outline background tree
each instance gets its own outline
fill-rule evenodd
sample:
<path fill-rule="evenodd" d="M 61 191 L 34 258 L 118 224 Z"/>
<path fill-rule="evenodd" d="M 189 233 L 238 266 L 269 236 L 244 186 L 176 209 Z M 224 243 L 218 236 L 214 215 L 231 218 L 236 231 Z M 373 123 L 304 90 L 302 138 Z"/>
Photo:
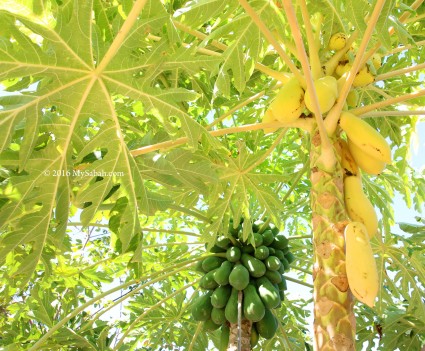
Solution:
<path fill-rule="evenodd" d="M 324 63 L 330 56 L 327 46 L 332 34 L 340 31 L 350 36 L 358 58 L 352 65 L 359 65 L 363 55 L 378 51 L 384 59 L 372 83 L 357 89 L 360 103 L 350 111 L 364 118 L 390 142 L 394 161 L 378 176 L 362 175 L 365 191 L 380 214 L 379 234 L 372 241 L 382 285 L 375 308 L 355 303 L 357 348 L 384 350 L 419 350 L 425 342 L 423 219 L 400 226 L 405 234 L 395 234 L 392 199 L 398 192 L 409 208 L 421 211 L 425 194 L 423 171 L 414 169 L 409 163 L 410 145 L 424 102 L 424 8 L 421 1 L 227 1 L 93 0 L 87 1 L 7 0 L 0 3 L 0 78 L 3 89 L 0 98 L 1 168 L 0 227 L 1 293 L 0 344 L 4 350 L 211 350 L 219 345 L 220 332 L 207 332 L 189 316 L 190 305 L 199 292 L 194 267 L 220 233 L 227 233 L 230 218 L 248 221 L 266 217 L 290 237 L 291 250 L 297 257 L 290 275 L 290 294 L 277 314 L 280 324 L 277 335 L 255 347 L 262 350 L 312 350 L 313 338 L 308 329 L 313 302 L 295 294 L 300 288 L 312 289 L 313 249 L 326 227 L 315 227 L 313 242 L 311 220 L 322 209 L 324 191 L 340 197 L 342 192 L 326 188 L 342 170 L 338 163 L 326 176 L 330 181 L 314 185 L 317 160 L 333 142 L 325 135 L 319 112 L 286 125 L 279 122 L 259 123 L 277 92 L 291 74 L 306 79 L 307 90 L 312 92 L 311 78 L 318 72 L 316 56 Z M 344 100 L 327 115 L 335 128 Z M 346 220 L 344 208 L 331 210 L 333 223 Z M 252 229 L 244 225 L 244 236 L 249 239 Z M 265 134 L 263 128 L 279 128 L 275 133 Z M 312 30 L 320 40 L 311 41 Z M 348 95 L 348 84 L 341 94 Z"/>

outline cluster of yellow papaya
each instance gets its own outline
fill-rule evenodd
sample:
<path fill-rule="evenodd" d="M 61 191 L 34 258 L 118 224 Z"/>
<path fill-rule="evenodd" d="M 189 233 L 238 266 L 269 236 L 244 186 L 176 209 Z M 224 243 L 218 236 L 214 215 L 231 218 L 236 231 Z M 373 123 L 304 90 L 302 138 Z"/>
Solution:
<path fill-rule="evenodd" d="M 360 69 L 353 82 L 353 88 L 366 86 L 374 82 L 377 70 L 382 66 L 382 59 L 379 53 L 375 53 Z M 333 60 L 329 60 L 329 64 L 325 66 L 329 75 L 332 70 L 334 75 L 341 80 L 345 80 L 352 67 L 352 63 L 355 57 L 355 49 L 352 45 L 341 57 L 336 64 L 335 68 L 333 64 Z M 347 38 L 344 33 L 336 33 L 331 37 L 328 48 L 333 51 L 337 52 L 341 50 L 346 50 Z M 352 96 L 356 95 L 355 90 L 352 90 Z M 348 99 L 347 102 L 350 106 Z"/>
<path fill-rule="evenodd" d="M 344 173 L 344 197 L 347 213 L 352 222 L 348 224 L 345 230 L 346 248 L 346 264 L 347 276 L 350 288 L 356 298 L 372 307 L 379 289 L 378 273 L 369 240 L 375 236 L 378 230 L 378 220 L 374 207 L 363 191 L 360 169 L 369 174 L 377 175 L 382 172 L 387 163 L 391 162 L 391 149 L 384 137 L 369 124 L 362 119 L 349 112 L 343 111 L 340 118 L 340 126 L 347 136 L 348 142 L 340 138 L 341 163 Z"/>
<path fill-rule="evenodd" d="M 313 108 L 312 98 L 309 93 L 305 91 L 298 80 L 294 77 L 292 77 L 283 85 L 265 113 L 262 122 L 265 123 L 275 121 L 279 121 L 284 125 L 290 124 L 299 118 L 306 109 L 306 108 L 312 112 Z M 338 96 L 338 87 L 336 78 L 332 76 L 325 76 L 316 80 L 314 84 L 319 104 L 320 111 L 323 115 L 330 110 L 335 103 Z M 267 128 L 264 133 L 271 133 L 275 131 L 275 128 Z"/>

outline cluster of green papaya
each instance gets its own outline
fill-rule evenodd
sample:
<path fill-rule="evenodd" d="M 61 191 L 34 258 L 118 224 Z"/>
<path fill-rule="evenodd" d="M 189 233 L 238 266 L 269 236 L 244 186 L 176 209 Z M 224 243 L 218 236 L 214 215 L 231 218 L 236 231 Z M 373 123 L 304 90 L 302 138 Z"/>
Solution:
<path fill-rule="evenodd" d="M 249 242 L 242 240 L 242 223 L 236 226 L 231 222 L 228 236 L 220 236 L 210 251 L 213 255 L 207 257 L 198 263 L 197 270 L 204 274 L 200 281 L 200 288 L 205 291 L 197 297 L 193 304 L 192 315 L 196 321 L 204 321 L 204 330 L 215 330 L 222 326 L 222 337 L 223 346 L 228 340 L 229 330 L 229 324 L 236 324 L 238 320 L 238 294 L 242 290 L 242 317 L 253 322 L 251 337 L 252 347 L 258 342 L 259 336 L 268 339 L 273 337 L 278 327 L 278 322 L 271 309 L 279 308 L 284 298 L 284 292 L 287 288 L 284 272 L 288 270 L 295 257 L 289 250 L 288 240 L 284 235 L 279 233 L 279 229 L 272 224 L 266 224 L 261 221 L 257 221 L 252 224 L 253 236 Z"/>

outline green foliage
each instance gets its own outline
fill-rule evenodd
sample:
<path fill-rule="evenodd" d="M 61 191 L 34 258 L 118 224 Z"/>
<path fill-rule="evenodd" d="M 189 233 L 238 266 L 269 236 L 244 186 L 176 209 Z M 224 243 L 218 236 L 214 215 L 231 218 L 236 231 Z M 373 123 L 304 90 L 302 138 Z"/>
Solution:
<path fill-rule="evenodd" d="M 200 0 L 155 0 L 143 1 L 3 0 L 0 4 L 0 346 L 4 350 L 168 350 L 179 347 L 186 350 L 207 350 L 219 344 L 220 330 L 207 331 L 189 315 L 202 273 L 194 273 L 194 266 L 205 256 L 204 243 L 211 249 L 218 234 L 228 235 L 230 218 L 245 218 L 241 234 L 244 240 L 252 240 L 252 218 L 267 218 L 286 234 L 296 258 L 289 276 L 301 283 L 311 282 L 312 251 L 309 197 L 309 134 L 295 127 L 267 135 L 253 128 L 215 135 L 209 132 L 258 123 L 275 93 L 276 81 L 262 72 L 259 64 L 284 73 L 289 70 L 238 1 Z M 424 233 L 423 222 L 398 224 L 405 234 L 392 235 L 394 222 L 393 195 L 399 192 L 409 208 L 421 211 L 425 198 L 424 175 L 410 164 L 410 146 L 419 116 L 387 116 L 369 121 L 391 142 L 395 161 L 378 177 L 363 177 L 366 193 L 380 212 L 382 240 L 373 242 L 383 285 L 376 310 L 357 305 L 359 342 L 378 350 L 419 349 L 424 343 Z M 396 71 L 425 61 L 421 43 L 425 36 L 420 18 L 425 9 L 411 10 L 411 1 L 387 1 L 368 48 L 380 42 L 384 61 L 377 75 Z M 309 324 L 311 301 L 295 294 L 287 293 L 284 307 L 276 312 L 278 332 L 268 341 L 260 341 L 255 350 L 311 350 Z M 310 13 L 323 12 L 322 48 L 334 31 L 352 32 L 353 26 L 360 31 L 355 44 L 359 46 L 375 1 L 307 1 Z M 423 90 L 423 69 L 392 76 L 360 90 L 360 98 L 364 106 Z M 283 39 L 282 45 L 299 68 L 299 61 L 290 50 L 293 39 L 285 13 L 269 0 L 248 1 L 273 33 Z M 416 110 L 425 103 L 424 96 L 386 107 L 382 111 Z M 412 20 L 403 25 L 398 18 L 407 10 Z M 288 280 L 288 291 L 299 291 L 299 285 Z M 404 51 L 395 50 L 401 45 L 408 45 Z M 328 54 L 321 48 L 319 55 L 323 58 Z M 396 34 L 387 34 L 391 26 Z"/>

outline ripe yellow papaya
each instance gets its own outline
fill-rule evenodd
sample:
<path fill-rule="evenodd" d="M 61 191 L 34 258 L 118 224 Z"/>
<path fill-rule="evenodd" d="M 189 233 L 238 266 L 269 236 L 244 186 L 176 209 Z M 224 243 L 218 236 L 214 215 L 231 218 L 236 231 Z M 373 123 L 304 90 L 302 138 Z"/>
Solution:
<path fill-rule="evenodd" d="M 339 143 L 341 151 L 341 165 L 343 169 L 344 173 L 344 175 L 349 176 L 353 175 L 356 176 L 360 176 L 360 173 L 357 164 L 354 159 L 350 152 L 348 145 L 348 144 L 345 140 L 341 139 L 340 139 Z"/>
<path fill-rule="evenodd" d="M 353 82 L 353 86 L 356 87 L 363 87 L 368 85 L 374 82 L 375 79 L 373 75 L 369 70 L 367 66 L 364 66 L 357 74 Z"/>
<path fill-rule="evenodd" d="M 335 103 L 338 93 L 337 81 L 335 77 L 331 76 L 326 76 L 315 80 L 314 85 L 318 100 L 321 114 L 325 113 L 329 111 Z M 305 94 L 305 104 L 310 111 L 313 111 L 313 107 L 312 98 L 308 91 Z"/>
<path fill-rule="evenodd" d="M 366 153 L 349 139 L 348 142 L 348 147 L 353 158 L 358 166 L 364 171 L 369 174 L 378 175 L 385 169 L 386 163 L 373 157 Z"/>
<path fill-rule="evenodd" d="M 342 111 L 340 119 L 340 127 L 344 130 L 351 142 L 360 148 L 368 155 L 385 163 L 391 163 L 391 148 L 383 136 L 369 124 L 362 119 L 347 111 Z"/>
<path fill-rule="evenodd" d="M 362 223 L 356 222 L 351 222 L 346 227 L 344 232 L 345 236 L 346 250 L 346 270 L 349 287 L 353 294 L 357 299 L 371 307 L 373 307 L 375 303 L 375 299 L 379 290 L 379 278 L 375 260 L 366 229 Z"/>
<path fill-rule="evenodd" d="M 293 122 L 300 117 L 305 108 L 304 99 L 304 91 L 297 79 L 293 77 L 282 87 L 269 107 L 275 119 L 283 123 L 289 123 Z"/>
<path fill-rule="evenodd" d="M 347 39 L 346 35 L 343 33 L 339 32 L 332 35 L 329 42 L 328 47 L 331 50 L 337 51 L 342 49 L 346 45 Z"/>
<path fill-rule="evenodd" d="M 272 122 L 277 121 L 274 116 L 271 110 L 269 109 L 268 109 L 263 116 L 262 121 L 264 123 L 268 123 Z M 274 133 L 278 128 L 264 128 L 264 133 L 267 134 Z"/>
<path fill-rule="evenodd" d="M 354 175 L 345 177 L 344 182 L 344 195 L 345 205 L 348 215 L 352 221 L 360 222 L 366 227 L 368 235 L 371 238 L 376 235 L 378 227 L 378 219 L 374 207 L 363 191 L 362 181 L 360 177 Z"/>

